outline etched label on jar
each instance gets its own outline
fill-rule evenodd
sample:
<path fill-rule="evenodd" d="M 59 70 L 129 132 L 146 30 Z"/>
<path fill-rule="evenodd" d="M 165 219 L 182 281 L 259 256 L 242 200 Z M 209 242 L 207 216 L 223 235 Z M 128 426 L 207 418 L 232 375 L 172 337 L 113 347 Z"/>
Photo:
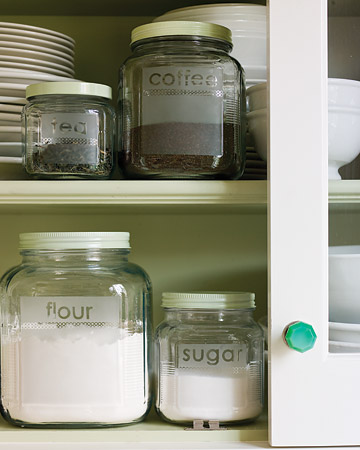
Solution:
<path fill-rule="evenodd" d="M 247 365 L 246 344 L 179 344 L 177 348 L 177 366 L 179 369 L 198 368 L 227 368 L 244 367 Z"/>
<path fill-rule="evenodd" d="M 41 137 L 40 142 L 42 149 L 42 158 L 46 164 L 96 164 L 98 161 L 98 151 L 99 119 L 97 114 L 61 113 L 54 113 L 50 114 L 43 114 L 41 117 Z"/>
<path fill-rule="evenodd" d="M 219 156 L 223 154 L 223 86 L 222 69 L 214 67 L 205 67 L 168 66 L 164 67 L 156 67 L 144 68 L 142 72 L 142 104 L 140 121 L 141 126 L 133 128 L 133 137 L 134 147 L 139 148 L 142 154 L 194 155 L 213 156 Z"/>
<path fill-rule="evenodd" d="M 73 139 L 88 139 L 89 141 L 93 140 L 97 141 L 99 129 L 99 122 L 97 114 L 60 113 L 59 113 L 55 113 L 51 114 L 43 114 L 41 118 L 41 129 L 42 139 L 60 139 L 64 138 Z"/>
<path fill-rule="evenodd" d="M 68 296 L 60 297 L 56 296 L 54 297 L 21 297 L 20 301 L 21 317 L 21 328 L 33 328 L 35 324 L 41 325 L 52 324 L 80 324 L 94 326 L 117 325 L 119 316 L 119 297 L 76 297 Z"/>

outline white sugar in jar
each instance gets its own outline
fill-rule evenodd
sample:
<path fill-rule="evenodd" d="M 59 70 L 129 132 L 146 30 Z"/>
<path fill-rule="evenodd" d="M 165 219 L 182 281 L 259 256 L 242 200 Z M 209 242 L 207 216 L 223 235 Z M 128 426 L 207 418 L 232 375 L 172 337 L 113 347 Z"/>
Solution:
<path fill-rule="evenodd" d="M 150 330 L 151 286 L 148 276 L 140 267 L 128 261 L 129 247 L 129 234 L 124 232 L 87 233 L 27 233 L 20 235 L 20 248 L 23 259 L 21 264 L 7 273 L 2 280 L 1 329 L 1 404 L 3 416 L 12 424 L 27 427 L 101 427 L 139 422 L 147 415 L 150 405 L 149 372 L 151 339 Z"/>
<path fill-rule="evenodd" d="M 158 326 L 156 333 L 156 365 L 157 370 L 156 409 L 159 415 L 167 421 L 188 424 L 199 418 L 205 421 L 214 420 L 224 424 L 238 423 L 253 420 L 261 414 L 263 407 L 263 368 L 264 338 L 262 330 L 253 319 L 253 312 L 255 308 L 254 294 L 242 292 L 194 292 L 192 293 L 163 293 L 162 302 L 165 313 L 164 321 Z"/>

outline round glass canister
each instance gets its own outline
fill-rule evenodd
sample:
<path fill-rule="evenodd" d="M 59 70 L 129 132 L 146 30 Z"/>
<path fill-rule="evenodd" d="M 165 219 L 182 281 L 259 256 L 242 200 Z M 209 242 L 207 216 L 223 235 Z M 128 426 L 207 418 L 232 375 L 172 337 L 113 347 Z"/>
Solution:
<path fill-rule="evenodd" d="M 232 47 L 230 30 L 220 25 L 198 22 L 171 21 L 142 25 L 132 30 L 131 45 L 133 53 L 124 63 L 120 70 L 119 93 L 119 163 L 126 176 L 132 178 L 153 178 L 236 179 L 242 175 L 245 161 L 245 94 L 244 73 L 239 63 L 229 55 Z"/>
<path fill-rule="evenodd" d="M 113 107 L 110 103 L 112 92 L 110 87 L 100 84 L 68 81 L 70 82 L 46 82 L 29 85 L 26 90 L 26 96 L 28 103 L 23 107 L 22 120 L 24 155 L 23 161 L 26 172 L 30 175 L 39 178 L 72 178 L 105 179 L 110 178 L 114 167 L 114 152 L 116 124 L 116 115 Z"/>
<path fill-rule="evenodd" d="M 255 306 L 254 293 L 238 292 L 194 292 L 192 293 L 163 293 L 162 302 L 165 313 L 164 321 L 157 328 L 155 342 L 156 353 L 155 366 L 157 384 L 156 391 L 156 409 L 160 416 L 167 421 L 190 424 L 195 420 L 214 421 L 224 424 L 236 423 L 253 420 L 261 414 L 263 406 L 263 372 L 264 338 L 263 332 L 253 318 Z"/>
<path fill-rule="evenodd" d="M 25 233 L 20 235 L 20 249 L 23 259 L 20 265 L 8 271 L 6 276 L 1 281 L 1 413 L 12 424 L 25 427 L 102 427 L 127 424 L 140 421 L 145 417 L 150 407 L 151 313 L 151 282 L 142 268 L 128 261 L 129 248 L 129 232 L 57 232 L 53 233 Z"/>

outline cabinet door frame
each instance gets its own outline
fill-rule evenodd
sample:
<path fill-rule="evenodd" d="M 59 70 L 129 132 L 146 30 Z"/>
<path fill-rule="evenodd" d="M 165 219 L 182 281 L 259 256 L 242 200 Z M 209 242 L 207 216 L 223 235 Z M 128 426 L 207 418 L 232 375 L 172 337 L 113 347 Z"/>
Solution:
<path fill-rule="evenodd" d="M 327 0 L 269 0 L 268 60 L 269 72 L 268 99 L 269 103 L 268 140 L 270 150 L 268 191 L 269 275 L 269 440 L 271 446 L 315 446 L 360 445 L 360 434 L 358 406 L 360 402 L 360 354 L 329 354 L 328 349 L 328 184 L 327 159 Z M 290 323 L 299 320 L 311 324 L 318 337 L 313 349 L 303 354 L 288 348 L 283 339 L 283 330 Z"/>

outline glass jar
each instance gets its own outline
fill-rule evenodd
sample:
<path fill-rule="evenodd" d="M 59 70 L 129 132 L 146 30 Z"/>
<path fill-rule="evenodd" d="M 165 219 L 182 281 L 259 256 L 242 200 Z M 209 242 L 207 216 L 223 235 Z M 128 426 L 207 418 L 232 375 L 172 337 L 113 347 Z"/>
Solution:
<path fill-rule="evenodd" d="M 1 407 L 3 416 L 12 424 L 27 427 L 102 427 L 127 424 L 141 421 L 149 411 L 151 397 L 149 384 L 151 337 L 151 283 L 146 273 L 138 266 L 128 261 L 129 247 L 129 232 L 98 232 L 74 233 L 60 232 L 56 233 L 26 233 L 20 235 L 20 249 L 23 259 L 20 265 L 8 271 L 1 284 Z"/>
<path fill-rule="evenodd" d="M 115 123 L 115 111 L 110 102 L 112 95 L 111 88 L 107 86 L 93 83 L 73 82 L 46 82 L 29 85 L 26 90 L 26 96 L 28 103 L 23 110 L 22 118 L 24 157 L 24 166 L 27 173 L 32 176 L 39 178 L 68 178 L 105 179 L 110 177 L 114 167 Z"/>
<path fill-rule="evenodd" d="M 204 292 L 202 293 L 163 293 L 162 302 L 165 313 L 164 321 L 157 327 L 155 340 L 156 356 L 155 368 L 157 384 L 156 391 L 156 410 L 165 421 L 191 424 L 194 420 L 215 421 L 224 424 L 237 423 L 254 420 L 263 410 L 263 374 L 264 336 L 262 330 L 252 317 L 255 307 L 254 294 L 241 292 Z"/>
<path fill-rule="evenodd" d="M 235 179 L 241 176 L 244 168 L 245 154 L 245 95 L 244 72 L 238 62 L 229 55 L 232 47 L 230 30 L 220 25 L 198 22 L 171 21 L 142 25 L 132 31 L 131 47 L 133 52 L 120 69 L 119 94 L 119 124 L 120 150 L 119 163 L 126 176 L 132 178 L 154 178 Z"/>

